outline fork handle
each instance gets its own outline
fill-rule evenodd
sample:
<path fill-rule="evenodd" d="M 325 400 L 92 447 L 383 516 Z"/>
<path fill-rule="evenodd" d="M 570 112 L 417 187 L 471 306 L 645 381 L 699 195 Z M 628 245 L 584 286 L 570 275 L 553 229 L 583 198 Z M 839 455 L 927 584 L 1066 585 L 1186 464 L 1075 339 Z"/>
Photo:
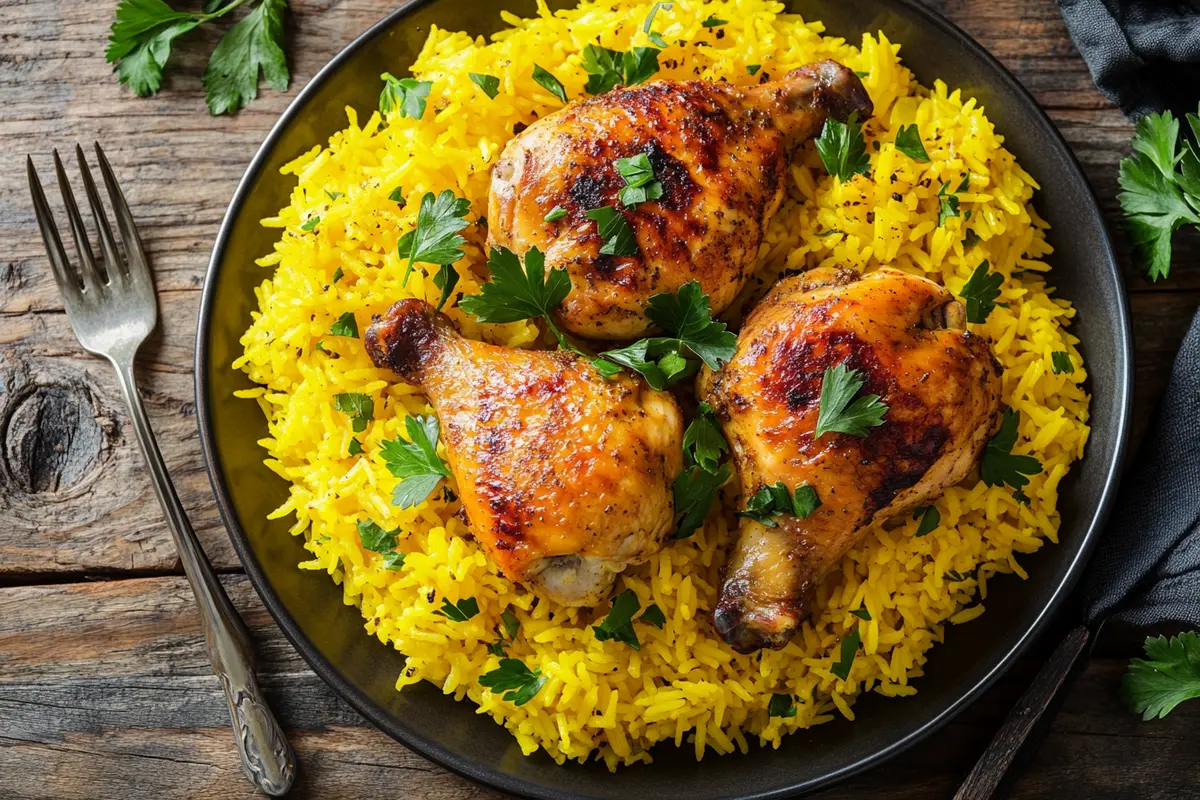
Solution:
<path fill-rule="evenodd" d="M 175 490 L 158 447 L 135 383 L 132 352 L 125 356 L 109 357 L 118 374 L 122 393 L 129 409 L 135 434 L 150 470 L 153 486 L 162 506 L 185 572 L 198 603 L 209 656 L 226 695 L 244 771 L 252 783 L 261 791 L 270 796 L 281 796 L 289 792 L 295 776 L 295 756 L 279 724 L 266 703 L 255 678 L 253 653 L 248 631 L 222 587 L 193 530 Z"/>

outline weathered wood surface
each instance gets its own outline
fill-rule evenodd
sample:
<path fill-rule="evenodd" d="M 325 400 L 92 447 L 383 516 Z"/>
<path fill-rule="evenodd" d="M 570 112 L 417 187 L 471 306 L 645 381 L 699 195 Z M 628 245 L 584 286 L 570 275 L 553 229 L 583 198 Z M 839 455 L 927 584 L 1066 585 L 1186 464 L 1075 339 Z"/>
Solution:
<path fill-rule="evenodd" d="M 176 485 L 210 556 L 220 571 L 240 570 L 212 500 L 197 441 L 191 365 L 199 287 L 222 213 L 248 160 L 288 101 L 338 49 L 395 5 L 384 0 L 294 1 L 288 52 L 294 80 L 288 92 L 267 91 L 236 117 L 208 118 L 199 79 L 216 34 L 205 30 L 175 50 L 162 95 L 139 100 L 117 85 L 102 57 L 114 0 L 91 4 L 46 0 L 0 0 L 0 358 L 0 798 L 249 798 L 249 785 L 241 775 L 219 688 L 205 659 L 197 620 L 108 367 L 77 348 L 46 265 L 23 178 L 27 153 L 48 178 L 49 150 L 100 139 L 122 180 L 152 259 L 160 295 L 160 329 L 143 352 L 139 367 L 146 403 Z M 1133 307 L 1137 360 L 1136 439 L 1161 391 L 1178 343 L 1200 299 L 1200 236 L 1177 236 L 1175 276 L 1149 285 L 1131 265 L 1115 199 L 1117 161 L 1127 153 L 1132 126 L 1095 90 L 1051 0 L 935 0 L 937 7 L 999 57 L 1046 108 L 1080 160 L 1110 220 Z M 1183 706 L 1166 720 L 1143 724 L 1120 707 L 1115 692 L 1129 644 L 1092 664 L 1074 686 L 1037 756 L 1014 788 L 1015 798 L 1185 798 L 1200 793 L 1200 758 L 1193 743 L 1200 707 Z M 495 796 L 433 766 L 368 726 L 306 668 L 275 628 L 241 575 L 227 575 L 226 584 L 256 633 L 266 686 L 297 747 L 303 776 L 295 796 L 465 798 Z M 840 798 L 942 798 L 950 796 L 1054 644 L 1047 642 L 946 730 L 902 758 L 823 795 Z"/>

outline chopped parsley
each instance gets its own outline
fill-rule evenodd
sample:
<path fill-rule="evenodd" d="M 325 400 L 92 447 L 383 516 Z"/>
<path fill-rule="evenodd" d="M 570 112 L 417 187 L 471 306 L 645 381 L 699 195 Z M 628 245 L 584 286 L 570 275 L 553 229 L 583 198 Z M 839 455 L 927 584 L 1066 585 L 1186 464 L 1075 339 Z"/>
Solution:
<path fill-rule="evenodd" d="M 441 290 L 438 302 L 436 308 L 440 311 L 452 295 L 460 279 L 459 271 L 449 264 L 442 264 L 433 278 L 434 285 Z"/>
<path fill-rule="evenodd" d="M 506 656 L 506 647 L 514 642 L 520 625 L 519 620 L 507 606 L 501 615 L 502 632 L 500 625 L 494 628 L 499 640 L 487 646 L 488 653 L 502 657 Z"/>
<path fill-rule="evenodd" d="M 747 73 L 752 76 L 757 74 L 761 68 L 761 64 L 751 64 L 746 66 Z"/>
<path fill-rule="evenodd" d="M 1200 697 L 1200 633 L 1186 632 L 1168 639 L 1164 636 L 1146 637 L 1143 647 L 1148 660 L 1133 659 L 1121 685 L 1121 696 L 1128 707 L 1146 720 L 1164 717 L 1182 702 Z"/>
<path fill-rule="evenodd" d="M 917 529 L 914 535 L 916 539 L 927 535 L 937 528 L 940 523 L 940 513 L 936 507 L 932 506 L 918 507 L 913 514 L 913 519 L 920 519 Z"/>
<path fill-rule="evenodd" d="M 393 202 L 399 203 L 402 207 L 406 205 L 406 202 L 402 187 L 395 187 L 389 195 L 388 199 Z"/>
<path fill-rule="evenodd" d="M 861 642 L 861 638 L 857 627 L 842 639 L 840 647 L 840 659 L 831 665 L 831 671 L 835 676 L 843 680 L 847 680 Z"/>
<path fill-rule="evenodd" d="M 849 613 L 854 616 L 865 621 L 871 621 L 872 619 L 870 612 L 865 608 L 860 608 L 849 611 Z"/>
<path fill-rule="evenodd" d="M 364 432 L 368 424 L 373 418 L 373 400 L 369 395 L 358 393 L 340 393 L 334 395 L 333 400 L 334 409 L 350 416 L 352 423 L 352 429 L 356 432 Z"/>
<path fill-rule="evenodd" d="M 447 598 L 443 598 L 442 607 L 434 612 L 455 622 L 465 622 L 479 614 L 479 606 L 475 597 L 468 597 L 459 600 L 457 604 L 453 603 Z"/>
<path fill-rule="evenodd" d="M 981 240 L 981 238 L 977 232 L 973 229 L 968 229 L 964 235 L 963 244 L 964 250 L 969 250 L 978 245 Z"/>
<path fill-rule="evenodd" d="M 398 112 L 401 117 L 420 119 L 424 115 L 427 105 L 427 99 L 433 84 L 429 81 L 421 81 L 411 78 L 398 79 L 386 71 L 380 77 L 385 82 L 379 98 L 379 110 L 384 113 Z"/>
<path fill-rule="evenodd" d="M 793 696 L 789 694 L 773 693 L 768 705 L 768 717 L 791 718 L 795 718 L 797 711 L 795 701 Z"/>
<path fill-rule="evenodd" d="M 358 455 L 364 452 L 364 449 L 357 437 L 352 437 L 348 446 L 348 451 L 349 455 Z"/>
<path fill-rule="evenodd" d="M 715 472 L 706 471 L 698 465 L 689 466 L 676 479 L 673 484 L 673 499 L 677 522 L 674 538 L 680 539 L 689 537 L 703 524 L 722 487 L 732 475 L 729 466 L 722 463 Z"/>
<path fill-rule="evenodd" d="M 683 442 L 685 462 L 689 465 L 694 464 L 711 473 L 716 472 L 723 453 L 728 452 L 729 446 L 718 424 L 712 408 L 706 402 L 700 402 L 697 413 L 685 432 Z"/>
<path fill-rule="evenodd" d="M 669 10 L 673 8 L 673 2 L 656 2 L 651 8 L 644 21 L 642 27 L 643 32 L 647 34 L 652 43 L 661 48 L 666 48 L 666 43 L 658 33 L 652 29 L 655 16 L 660 9 L 665 10 Z"/>
<path fill-rule="evenodd" d="M 563 206 L 559 205 L 556 206 L 544 216 L 544 221 L 548 223 L 557 221 L 567 216 L 567 211 Z"/>
<path fill-rule="evenodd" d="M 401 282 L 406 282 L 415 262 L 447 266 L 462 258 L 465 239 L 458 233 L 470 223 L 465 218 L 470 211 L 470 204 L 467 199 L 458 197 L 450 190 L 445 190 L 436 196 L 431 192 L 425 194 L 421 200 L 416 227 L 402 236 L 397 245 L 399 257 L 409 259 Z"/>
<path fill-rule="evenodd" d="M 659 199 L 663 192 L 662 184 L 656 178 L 653 166 L 645 152 L 629 158 L 617 158 L 615 167 L 626 183 L 619 196 L 621 203 L 628 208 L 648 200 Z"/>
<path fill-rule="evenodd" d="M 544 256 L 535 246 L 525 253 L 524 269 L 516 254 L 504 247 L 491 249 L 487 263 L 492 278 L 482 286 L 480 294 L 462 298 L 457 306 L 480 322 L 491 323 L 506 323 L 541 317 L 564 349 L 574 350 L 553 322 L 551 313 L 569 294 L 571 287 L 570 277 L 565 269 L 555 268 L 546 273 Z"/>
<path fill-rule="evenodd" d="M 960 201 L 958 194 L 966 191 L 969 187 L 970 177 L 968 173 L 952 194 L 949 190 L 949 183 L 943 183 L 937 195 L 940 204 L 938 216 L 938 227 L 944 227 L 947 218 L 962 216 L 960 209 Z M 971 216 L 968 211 L 967 217 Z"/>
<path fill-rule="evenodd" d="M 701 22 L 702 26 L 706 28 L 710 28 L 719 27 L 728 24 L 728 21 L 723 19 L 718 18 L 714 15 L 711 15 Z"/>
<path fill-rule="evenodd" d="M 470 72 L 468 74 L 470 80 L 482 90 L 490 99 L 494 99 L 498 95 L 500 83 L 499 78 L 492 75 Z"/>
<path fill-rule="evenodd" d="M 1172 234 L 1184 225 L 1200 226 L 1200 157 L 1194 144 L 1179 136 L 1180 124 L 1170 111 L 1145 115 L 1140 119 L 1131 143 L 1135 154 L 1120 161 L 1119 181 L 1122 191 L 1117 196 L 1125 216 L 1125 228 L 1134 246 L 1134 258 L 1150 280 L 1155 281 L 1170 274 Z M 1194 134 L 1200 135 L 1200 116 L 1188 114 L 1186 118 Z"/>
<path fill-rule="evenodd" d="M 339 266 L 333 274 L 332 278 L 332 282 L 335 283 L 339 282 L 344 276 L 343 268 Z"/>
<path fill-rule="evenodd" d="M 329 190 L 324 190 L 330 202 L 334 202 L 341 197 L 344 196 L 343 193 Z"/>
<path fill-rule="evenodd" d="M 398 539 L 398 530 L 386 531 L 372 520 L 357 521 L 357 529 L 361 544 L 365 549 L 378 553 L 388 553 L 396 547 Z"/>
<path fill-rule="evenodd" d="M 604 242 L 599 250 L 599 254 L 623 257 L 631 257 L 639 255 L 640 249 L 632 229 L 622 213 L 611 206 L 603 206 L 586 212 L 585 216 L 597 222 L 597 229 Z"/>
<path fill-rule="evenodd" d="M 598 641 L 619 641 L 640 652 L 640 642 L 633 627 L 634 616 L 640 608 L 640 602 L 632 589 L 626 589 L 613 599 L 610 612 L 598 625 L 592 627 Z M 665 624 L 665 617 L 657 605 L 651 605 L 636 621 L 645 622 L 661 629 Z"/>
<path fill-rule="evenodd" d="M 637 620 L 640 622 L 644 622 L 653 626 L 661 630 L 665 627 L 666 619 L 665 615 L 657 604 L 650 604 Z"/>
<path fill-rule="evenodd" d="M 401 439 L 385 440 L 380 444 L 380 452 L 390 473 L 402 481 L 394 488 L 392 503 L 403 509 L 415 507 L 426 500 L 443 478 L 451 477 L 451 473 L 447 465 L 437 453 L 439 426 L 436 416 L 406 416 L 404 425 L 410 441 Z"/>
<path fill-rule="evenodd" d="M 502 657 L 497 668 L 486 673 L 479 678 L 480 685 L 496 693 L 503 692 L 503 699 L 519 706 L 529 702 L 547 682 L 547 678 L 541 674 L 541 670 L 531 670 L 520 660 Z"/>
<path fill-rule="evenodd" d="M 858 120 L 857 112 L 853 112 L 844 124 L 831 116 L 827 119 L 820 135 L 815 142 L 820 157 L 828 173 L 837 176 L 839 180 L 846 181 L 858 174 L 866 174 L 870 165 L 861 125 Z"/>
<path fill-rule="evenodd" d="M 1023 489 L 1029 482 L 1028 476 L 1040 473 L 1043 465 L 1034 457 L 1027 455 L 1016 455 L 1011 452 L 1018 436 L 1019 412 L 1010 408 L 1005 411 L 999 431 L 990 439 L 984 450 L 981 468 L 981 477 L 987 486 L 1007 485 L 1024 496 Z"/>
<path fill-rule="evenodd" d="M 322 217 L 317 215 L 311 217 L 304 223 L 300 226 L 303 231 L 310 232 L 314 231 L 321 221 Z"/>
<path fill-rule="evenodd" d="M 967 321 L 973 323 L 983 323 L 997 304 L 996 301 L 1000 295 L 1005 276 L 1000 273 L 989 272 L 989 262 L 985 260 L 979 264 L 961 290 L 960 295 L 965 305 Z"/>
<path fill-rule="evenodd" d="M 1074 373 L 1074 366 L 1068 353 L 1064 351 L 1055 351 L 1051 353 L 1052 369 L 1054 374 L 1070 374 Z"/>
<path fill-rule="evenodd" d="M 791 493 L 784 482 L 780 481 L 773 485 L 764 485 L 753 495 L 747 499 L 745 508 L 737 515 L 754 520 L 767 527 L 775 528 L 777 524 L 773 518 L 785 515 L 792 515 L 800 519 L 808 518 L 822 503 L 815 488 L 807 484 L 800 485 Z"/>
<path fill-rule="evenodd" d="M 867 437 L 870 428 L 882 425 L 888 406 L 880 401 L 879 395 L 867 395 L 853 399 L 865 384 L 865 380 L 857 370 L 848 367 L 843 363 L 826 369 L 823 376 L 817 423 L 813 436 L 814 440 L 829 432 L 843 433 L 859 437 Z"/>
<path fill-rule="evenodd" d="M 356 320 L 353 312 L 344 312 L 332 325 L 330 331 L 331 335 L 356 338 L 359 336 L 359 332 Z"/>
<path fill-rule="evenodd" d="M 897 133 L 895 140 L 895 148 L 917 162 L 928 163 L 930 159 L 921 139 L 918 127 L 915 123 L 908 126 L 901 126 Z"/>
<path fill-rule="evenodd" d="M 394 551 L 384 554 L 383 565 L 386 570 L 393 571 L 400 571 L 404 565 L 408 553 Z"/>
<path fill-rule="evenodd" d="M 635 47 L 625 53 L 598 45 L 587 45 L 581 53 L 581 65 L 589 76 L 584 88 L 589 94 L 596 95 L 609 91 L 618 85 L 635 86 L 643 83 L 659 70 L 658 56 L 661 50 L 648 47 Z"/>
<path fill-rule="evenodd" d="M 566 91 L 562 83 L 551 73 L 540 66 L 535 64 L 533 70 L 533 79 L 551 94 L 565 104 L 567 101 L 567 96 Z"/>

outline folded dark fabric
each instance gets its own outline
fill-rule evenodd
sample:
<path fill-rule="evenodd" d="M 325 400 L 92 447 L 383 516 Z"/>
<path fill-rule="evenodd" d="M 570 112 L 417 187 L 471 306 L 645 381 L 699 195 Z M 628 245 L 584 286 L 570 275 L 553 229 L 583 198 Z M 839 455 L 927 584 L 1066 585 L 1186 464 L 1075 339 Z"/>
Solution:
<path fill-rule="evenodd" d="M 1149 112 L 1171 109 L 1179 119 L 1187 112 L 1195 113 L 1200 99 L 1200 4 L 1195 0 L 1057 0 L 1073 40 L 1087 62 L 1096 85 L 1127 114 L 1135 118 Z"/>

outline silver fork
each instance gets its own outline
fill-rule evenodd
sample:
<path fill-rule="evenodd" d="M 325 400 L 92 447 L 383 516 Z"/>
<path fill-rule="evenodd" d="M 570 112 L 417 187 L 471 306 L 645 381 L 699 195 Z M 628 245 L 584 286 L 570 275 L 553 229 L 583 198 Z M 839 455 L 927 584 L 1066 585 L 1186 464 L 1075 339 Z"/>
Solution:
<path fill-rule="evenodd" d="M 68 319 L 81 345 L 90 353 L 104 357 L 115 367 L 139 445 L 149 466 L 154 489 L 163 508 L 189 582 L 198 601 L 210 659 L 225 692 L 245 773 L 258 789 L 271 796 L 282 796 L 291 788 L 295 773 L 294 753 L 263 697 L 254 676 L 253 655 L 248 631 L 221 586 L 185 514 L 160 453 L 136 387 L 134 372 L 134 355 L 155 326 L 157 317 L 156 297 L 145 254 L 128 207 L 108 161 L 97 142 L 96 155 L 124 247 L 125 259 L 121 258 L 82 149 L 76 145 L 76 154 L 99 238 L 104 270 L 96 261 L 59 154 L 54 150 L 55 167 L 80 263 L 77 270 L 71 267 L 31 158 L 27 158 L 28 179 L 36 214 L 53 273 L 64 301 Z"/>

